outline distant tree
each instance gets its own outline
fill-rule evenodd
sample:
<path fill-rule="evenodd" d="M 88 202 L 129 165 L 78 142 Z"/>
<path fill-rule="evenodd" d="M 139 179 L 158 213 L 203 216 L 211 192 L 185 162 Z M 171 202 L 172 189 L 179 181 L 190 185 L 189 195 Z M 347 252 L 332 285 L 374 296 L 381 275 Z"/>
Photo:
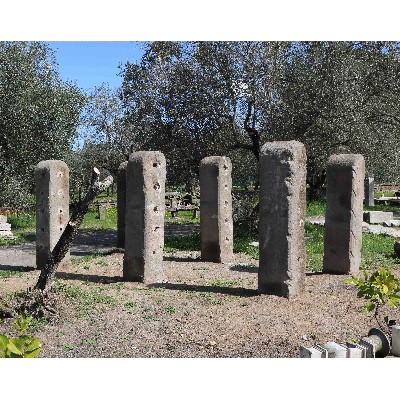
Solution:
<path fill-rule="evenodd" d="M 259 158 L 260 148 L 264 142 L 275 140 L 300 140 L 306 145 L 308 158 L 308 180 L 311 196 L 315 195 L 324 182 L 326 161 L 329 155 L 339 152 L 363 153 L 366 157 L 368 170 L 384 179 L 399 180 L 399 142 L 396 138 L 399 88 L 399 55 L 397 43 L 362 42 L 154 42 L 148 44 L 140 64 L 127 63 L 122 71 L 123 81 L 123 98 L 126 120 L 137 134 L 141 148 L 165 151 L 169 164 L 169 179 L 178 182 L 189 182 L 197 176 L 199 161 L 205 156 L 213 154 L 231 154 L 238 169 L 243 158 L 243 151 L 251 151 L 256 165 Z M 376 157 L 378 149 L 382 157 Z M 391 161 L 385 164 L 384 159 Z"/>
<path fill-rule="evenodd" d="M 57 63 L 53 51 L 46 45 L 42 43 L 8 42 L 0 42 L 0 188 L 0 205 L 5 206 L 15 206 L 20 207 L 28 205 L 34 186 L 34 168 L 39 161 L 46 159 L 66 159 L 71 151 L 71 146 L 76 135 L 80 114 L 84 101 L 84 96 L 75 85 L 61 80 L 59 76 Z"/>

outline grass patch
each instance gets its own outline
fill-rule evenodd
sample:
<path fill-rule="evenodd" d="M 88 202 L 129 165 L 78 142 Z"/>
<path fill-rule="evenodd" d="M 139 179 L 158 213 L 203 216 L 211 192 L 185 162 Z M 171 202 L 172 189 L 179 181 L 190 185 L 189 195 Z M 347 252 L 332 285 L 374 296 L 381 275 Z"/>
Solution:
<path fill-rule="evenodd" d="M 117 225 L 117 212 L 116 208 L 106 208 L 106 217 L 104 220 L 100 220 L 98 214 L 97 210 L 90 209 L 85 216 L 80 229 L 81 231 L 104 230 L 112 229 L 116 229 Z"/>
<path fill-rule="evenodd" d="M 179 236 L 175 236 L 171 237 L 165 241 L 164 250 L 166 252 L 173 252 L 177 250 L 188 251 L 200 251 L 201 249 L 200 233 L 196 233 L 191 235 Z"/>
<path fill-rule="evenodd" d="M 23 274 L 22 273 L 21 271 L 9 270 L 0 270 L 0 279 L 5 279 L 13 277 L 19 277 Z"/>
<path fill-rule="evenodd" d="M 116 299 L 113 297 L 104 293 L 104 289 L 102 287 L 98 287 L 86 289 L 76 285 L 60 284 L 59 282 L 58 286 L 58 290 L 62 291 L 63 295 L 68 299 L 74 300 L 74 304 L 77 308 L 76 317 L 86 317 L 91 315 L 93 308 L 96 304 L 103 304 L 113 306 L 116 304 Z"/>
<path fill-rule="evenodd" d="M 307 203 L 306 211 L 306 215 L 307 217 L 320 216 L 324 216 L 325 214 L 326 206 L 325 201 L 318 200 L 314 200 Z"/>
<path fill-rule="evenodd" d="M 106 252 L 102 253 L 97 253 L 89 255 L 86 255 L 79 258 L 73 258 L 71 259 L 71 263 L 75 265 L 90 262 L 100 258 L 100 260 L 96 262 L 96 265 L 103 266 L 107 266 L 108 264 L 107 262 L 101 259 L 101 258 L 111 254 L 113 252 Z"/>

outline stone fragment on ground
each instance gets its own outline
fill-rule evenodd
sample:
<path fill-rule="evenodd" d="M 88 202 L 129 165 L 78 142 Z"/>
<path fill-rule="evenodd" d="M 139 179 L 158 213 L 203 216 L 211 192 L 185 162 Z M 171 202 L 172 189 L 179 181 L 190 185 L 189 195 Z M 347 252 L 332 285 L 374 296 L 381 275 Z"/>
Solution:
<path fill-rule="evenodd" d="M 0 215 L 0 238 L 8 240 L 12 240 L 16 238 L 15 237 L 12 233 L 11 230 L 11 224 L 7 223 L 7 216 L 3 215 Z"/>

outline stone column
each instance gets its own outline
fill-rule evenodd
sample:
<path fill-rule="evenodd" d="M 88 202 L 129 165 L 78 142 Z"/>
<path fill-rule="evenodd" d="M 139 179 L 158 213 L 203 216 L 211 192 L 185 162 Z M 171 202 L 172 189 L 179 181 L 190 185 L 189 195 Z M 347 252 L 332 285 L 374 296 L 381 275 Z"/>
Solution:
<path fill-rule="evenodd" d="M 363 208 L 363 202 L 365 166 L 363 155 L 353 154 L 343 154 L 341 155 L 332 155 L 328 160 L 327 166 L 326 187 L 326 207 L 325 226 L 323 272 L 342 274 L 356 274 L 359 270 L 361 259 Z"/>
<path fill-rule="evenodd" d="M 261 150 L 260 165 L 260 204 L 259 245 L 260 251 L 258 281 L 258 289 L 260 293 L 265 293 L 289 298 L 302 292 L 304 288 L 306 256 L 305 247 L 304 228 L 306 205 L 306 150 L 302 143 L 295 141 L 265 143 Z"/>
<path fill-rule="evenodd" d="M 369 176 L 365 176 L 364 185 L 364 204 L 367 206 L 374 206 L 374 177 L 371 175 L 367 175 Z"/>
<path fill-rule="evenodd" d="M 35 172 L 36 190 L 36 267 L 42 269 L 46 264 L 49 254 L 55 246 L 69 220 L 69 171 L 68 167 L 63 161 L 55 160 L 47 160 L 39 163 L 36 168 Z M 68 253 L 62 262 L 68 262 L 70 254 Z"/>
<path fill-rule="evenodd" d="M 164 155 L 159 152 L 145 151 L 131 153 L 126 171 L 126 190 L 125 249 L 123 265 L 123 277 L 127 280 L 148 283 L 162 282 L 166 280 L 163 269 L 164 224 L 166 164 Z"/>
<path fill-rule="evenodd" d="M 126 171 L 128 163 L 127 161 L 120 164 L 117 175 L 117 247 L 121 248 L 125 248 L 125 224 L 126 202 Z"/>
<path fill-rule="evenodd" d="M 205 261 L 224 263 L 232 262 L 233 256 L 233 229 L 232 206 L 232 181 L 231 177 L 232 165 L 229 157 L 214 156 L 203 158 L 200 165 L 200 216 L 201 238 L 201 259 Z"/>

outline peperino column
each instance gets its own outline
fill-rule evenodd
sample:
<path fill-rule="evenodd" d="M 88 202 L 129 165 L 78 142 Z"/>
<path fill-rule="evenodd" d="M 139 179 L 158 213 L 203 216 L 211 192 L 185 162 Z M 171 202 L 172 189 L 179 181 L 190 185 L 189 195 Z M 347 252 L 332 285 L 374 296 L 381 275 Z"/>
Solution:
<path fill-rule="evenodd" d="M 328 159 L 326 181 L 326 206 L 323 265 L 323 272 L 341 274 L 354 274 L 358 272 L 361 261 L 362 229 L 365 167 L 364 156 L 357 154 L 342 154 L 340 155 L 333 155 Z"/>
<path fill-rule="evenodd" d="M 269 142 L 262 146 L 260 160 L 260 204 L 259 241 L 260 256 L 259 260 L 258 289 L 260 293 L 275 295 L 289 298 L 301 293 L 304 289 L 306 256 L 305 247 L 304 229 L 306 206 L 306 150 L 302 143 L 295 141 Z"/>
<path fill-rule="evenodd" d="M 126 203 L 126 171 L 128 162 L 126 161 L 120 164 L 117 175 L 117 247 L 121 248 L 125 248 L 125 225 Z"/>
<path fill-rule="evenodd" d="M 125 223 L 125 248 L 123 266 L 123 276 L 125 280 L 149 283 L 160 283 L 166 280 L 162 264 L 163 258 L 164 234 L 165 194 L 166 164 L 164 155 L 160 152 L 152 151 L 142 151 L 132 153 L 129 158 L 126 171 L 126 200 Z"/>
<path fill-rule="evenodd" d="M 65 162 L 58 160 L 47 160 L 39 163 L 36 168 L 35 172 L 36 194 L 36 266 L 40 269 L 45 266 L 50 253 L 57 243 L 69 220 L 69 169 Z M 62 263 L 68 262 L 70 254 L 68 251 Z"/>
<path fill-rule="evenodd" d="M 217 156 L 203 158 L 200 165 L 200 215 L 201 237 L 201 259 L 205 261 L 224 263 L 232 262 L 233 256 L 233 230 L 232 207 L 232 181 L 231 177 L 232 165 L 229 157 Z"/>

